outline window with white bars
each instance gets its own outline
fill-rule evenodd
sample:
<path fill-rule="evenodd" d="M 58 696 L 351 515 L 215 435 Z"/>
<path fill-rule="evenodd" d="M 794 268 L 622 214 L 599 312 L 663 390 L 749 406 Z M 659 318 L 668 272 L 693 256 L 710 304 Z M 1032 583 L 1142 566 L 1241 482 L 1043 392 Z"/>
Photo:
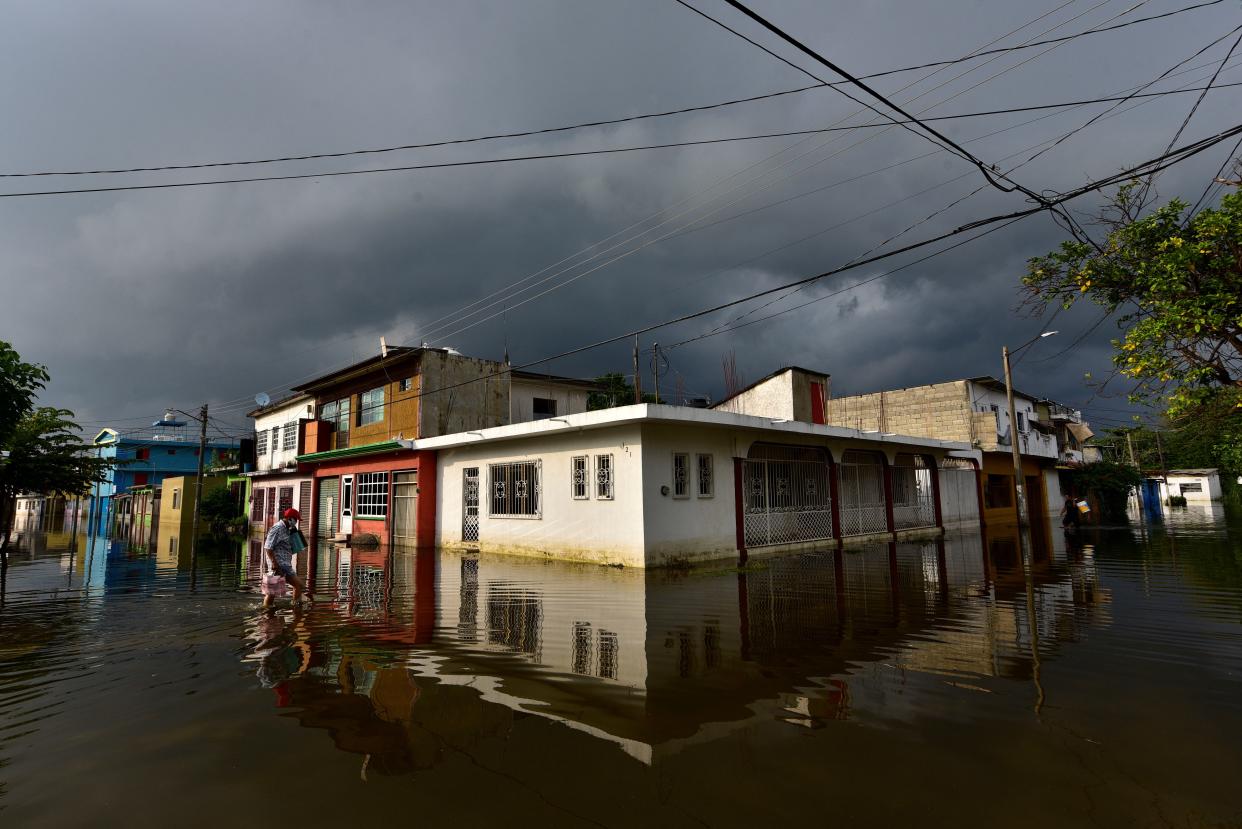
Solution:
<path fill-rule="evenodd" d="M 541 491 L 540 487 L 541 461 L 522 461 L 489 465 L 489 483 L 490 487 L 489 512 L 490 517 L 511 518 L 541 518 Z"/>
<path fill-rule="evenodd" d="M 571 461 L 571 497 L 576 500 L 584 500 L 589 498 L 589 479 L 588 456 L 572 456 Z"/>
<path fill-rule="evenodd" d="M 612 500 L 614 496 L 614 470 L 613 455 L 609 454 L 595 455 L 595 471 L 596 497 L 600 500 Z"/>
<path fill-rule="evenodd" d="M 297 443 L 298 424 L 297 421 L 291 421 L 283 425 L 282 443 L 281 448 L 284 450 L 291 450 L 296 449 Z"/>
<path fill-rule="evenodd" d="M 688 453 L 673 453 L 673 498 L 688 498 L 690 493 L 689 484 L 689 475 L 690 457 Z"/>
<path fill-rule="evenodd" d="M 272 453 L 276 452 L 279 446 L 280 440 L 280 426 L 275 426 L 271 428 L 270 443 L 270 449 Z"/>
<path fill-rule="evenodd" d="M 355 513 L 358 518 L 382 518 L 387 516 L 388 508 L 388 472 L 383 472 L 357 474 L 355 479 L 356 497 Z"/>
<path fill-rule="evenodd" d="M 713 456 L 709 454 L 698 454 L 697 459 L 697 495 L 701 498 L 709 498 L 714 496 L 714 477 Z"/>
<path fill-rule="evenodd" d="M 256 432 L 256 455 L 263 455 L 267 453 L 268 439 L 268 433 L 266 429 Z"/>

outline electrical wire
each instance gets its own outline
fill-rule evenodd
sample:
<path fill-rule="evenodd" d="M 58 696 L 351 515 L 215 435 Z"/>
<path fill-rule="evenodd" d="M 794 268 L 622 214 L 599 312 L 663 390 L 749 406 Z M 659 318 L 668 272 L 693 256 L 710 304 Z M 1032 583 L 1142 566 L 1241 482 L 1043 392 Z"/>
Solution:
<path fill-rule="evenodd" d="M 680 230 L 675 230 L 660 237 L 645 242 L 637 248 L 628 251 L 588 271 L 576 275 L 567 279 L 561 283 L 543 291 L 536 295 L 523 300 L 513 305 L 506 305 L 504 310 L 493 313 L 488 316 L 457 328 L 447 334 L 442 333 L 444 326 L 423 331 L 424 339 L 433 335 L 443 340 L 502 315 L 513 308 L 527 303 L 568 285 L 608 265 L 634 254 L 651 245 L 682 234 L 711 215 L 754 194 L 748 194 L 727 204 L 719 206 L 708 213 L 695 219 Z M 1054 45 L 1036 55 L 992 75 L 963 90 L 959 91 L 935 104 L 930 105 L 922 110 L 917 114 L 921 115 L 962 95 L 969 91 L 1028 63 L 1059 47 Z M 826 158 L 819 160 L 797 172 L 788 174 L 780 179 L 768 183 L 759 189 L 766 189 L 794 175 L 800 175 L 805 173 L 813 167 L 879 136 L 892 129 L 894 125 L 888 123 L 884 120 L 871 122 L 871 123 L 886 126 L 880 133 L 874 133 L 834 153 Z M 482 307 L 461 316 L 454 324 L 460 325 L 461 321 L 471 316 L 475 316 L 487 309 L 508 301 L 519 294 L 537 287 L 564 273 L 572 268 L 566 268 L 543 279 L 527 287 L 515 291 L 506 298 L 492 302 Z M 919 99 L 976 70 L 997 58 L 993 58 L 979 66 L 962 73 L 929 89 L 910 99 L 907 104 Z M 1041 35 L 1067 24 L 1106 4 L 1110 0 L 1103 0 L 1070 20 L 1046 30 Z M 933 72 L 929 75 L 912 82 L 897 92 L 903 91 L 937 73 Z M 791 163 L 816 151 L 813 150 L 785 163 Z M 499 293 L 503 293 L 507 289 L 503 289 L 490 296 L 495 296 Z M 845 120 L 863 111 L 859 110 L 849 116 Z M 455 312 L 449 317 L 456 317 L 462 312 Z M 1120 13 L 1126 15 L 1131 9 Z M 479 305 L 478 300 L 471 305 Z M 1121 14 L 1109 19 L 1116 19 Z M 660 224 L 667 224 L 667 220 Z M 619 244 L 612 247 L 615 248 L 620 246 Z M 1003 39 L 1006 35 L 996 40 Z M 639 234 L 636 238 L 645 234 Z M 684 211 L 682 215 L 687 212 L 693 211 Z"/>
<path fill-rule="evenodd" d="M 950 151 L 974 165 L 992 186 L 1004 192 L 1021 191 L 1038 203 L 1043 203 L 1044 197 L 1008 179 L 1011 186 L 1007 187 L 993 179 L 994 169 L 947 136 L 924 123 L 861 79 L 806 45 L 749 8 L 738 0 L 723 0 L 728 4 L 785 41 L 842 77 L 903 117 L 918 124 L 926 134 L 924 138 L 940 144 Z M 894 122 L 891 116 L 837 88 L 839 92 Z M 722 23 L 714 21 L 752 43 L 753 41 Z M 907 130 L 919 135 L 910 125 L 901 125 Z"/>

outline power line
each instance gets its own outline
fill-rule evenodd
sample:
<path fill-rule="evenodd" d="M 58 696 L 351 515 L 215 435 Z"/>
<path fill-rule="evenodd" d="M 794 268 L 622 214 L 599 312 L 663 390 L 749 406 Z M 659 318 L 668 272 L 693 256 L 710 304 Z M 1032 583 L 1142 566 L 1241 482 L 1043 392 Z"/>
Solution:
<path fill-rule="evenodd" d="M 616 118 L 581 122 L 568 125 L 498 133 L 462 138 L 403 144 L 383 147 L 277 156 L 257 159 L 213 162 L 189 163 L 82 170 L 59 170 L 0 173 L 1 178 L 124 174 L 280 163 L 396 152 L 498 140 L 530 137 L 674 116 L 706 111 L 796 94 L 821 88 L 841 85 L 840 82 L 826 83 L 817 79 L 814 84 L 790 89 L 707 104 Z M 957 58 L 898 68 L 860 76 L 869 79 L 928 68 L 949 66 L 989 55 L 1002 54 L 1054 43 L 1059 43 L 1152 21 L 1219 4 L 1225 0 L 1211 1 L 1114 25 L 1097 27 L 1065 36 L 977 52 Z"/>
<path fill-rule="evenodd" d="M 810 135 L 888 126 L 879 122 L 843 127 L 827 127 L 644 145 L 484 159 L 475 159 L 356 170 L 334 171 L 216 180 L 111 186 L 57 190 L 0 193 L 0 198 L 10 198 L 178 188 L 305 179 L 476 166 L 515 162 L 614 154 Z M 905 126 L 933 121 L 956 120 L 1078 106 L 1115 101 L 1125 101 L 1137 97 L 1155 97 L 1201 90 L 1197 88 L 1126 96 L 1082 100 L 1052 104 L 1034 105 L 930 117 L 905 121 L 892 121 L 892 125 Z M 1210 87 L 1219 89 L 1238 86 L 1242 83 L 1232 83 Z"/>
<path fill-rule="evenodd" d="M 691 222 L 685 227 L 679 230 L 675 230 L 660 237 L 644 243 L 637 248 L 632 249 L 611 259 L 604 263 L 583 273 L 574 276 L 559 284 L 545 290 L 534 296 L 525 299 L 513 306 L 506 306 L 506 310 L 510 310 L 510 309 L 537 299 L 553 291 L 566 286 L 598 270 L 607 265 L 629 256 L 652 244 L 677 236 L 703 228 L 691 229 L 693 225 L 702 221 L 712 214 L 718 212 L 725 207 L 730 206 L 727 204 L 713 210 L 707 214 L 699 217 Z M 530 286 L 514 291 L 510 296 L 503 299 L 495 301 L 479 309 L 465 313 L 466 310 L 475 305 L 478 305 L 480 301 L 472 303 L 459 311 L 449 315 L 451 317 L 463 314 L 454 324 L 459 324 L 467 318 L 483 312 L 488 308 L 499 304 L 503 301 L 506 302 L 514 296 L 525 291 L 530 290 L 539 285 L 549 281 L 559 275 L 570 269 L 571 268 L 566 268 L 549 276 Z M 931 109 L 963 94 L 968 91 L 1001 75 L 1035 59 L 1058 47 L 1056 46 L 1052 46 L 1040 53 L 1014 66 L 1009 67 L 1001 72 L 979 82 L 974 85 L 956 93 L 938 104 L 927 107 L 918 114 L 921 115 Z M 442 334 L 442 329 L 448 325 L 441 326 L 440 329 L 432 328 L 431 331 L 423 331 L 424 338 L 425 338 L 434 332 L 439 339 L 444 339 L 474 327 L 482 323 L 501 315 L 503 312 L 496 312 L 491 315 L 462 326 L 446 334 Z M 916 100 L 942 87 L 946 84 L 957 78 L 955 78 L 945 82 L 934 88 L 926 91 L 917 96 L 911 100 Z M 877 133 L 871 135 L 833 155 L 835 155 L 857 146 L 881 133 Z M 888 125 L 882 132 L 892 129 L 892 125 Z M 988 135 L 994 135 L 1007 130 L 1001 130 Z M 806 170 L 815 165 L 813 164 L 802 170 L 801 172 L 805 172 Z M 505 289 L 504 289 L 489 296 L 494 296 L 498 293 L 503 293 Z M 732 204 L 743 199 L 737 199 L 729 204 Z M 824 159 L 816 163 L 816 164 L 823 163 L 823 161 L 828 159 Z M 1014 127 L 1006 128 L 1009 129 L 1013 129 L 1020 125 L 1015 125 Z M 1101 3 L 1093 8 L 1098 8 L 1099 5 L 1103 5 L 1105 3 Z M 667 220 L 661 224 L 666 224 L 668 220 Z M 956 77 L 961 77 L 963 75 L 959 75 Z M 1104 2 L 1108 2 L 1108 0 L 1104 0 Z M 520 280 L 524 282 L 528 280 Z M 1093 9 L 1089 9 L 1088 12 L 1092 10 Z M 1116 19 L 1116 15 L 1115 17 L 1111 19 Z M 978 139 L 971 139 L 972 141 Z M 1087 12 L 1083 12 L 1085 15 Z M 970 143 L 969 141 L 964 143 Z M 772 186 L 770 184 L 766 186 Z M 615 244 L 613 247 L 617 247 Z"/>
<path fill-rule="evenodd" d="M 773 24 L 737 0 L 723 0 L 728 4 L 796 48 L 839 75 L 903 117 L 918 124 L 929 135 L 951 151 L 976 166 L 990 184 L 1003 192 L 1011 192 L 1017 188 L 1037 202 L 1042 203 L 1043 197 L 1010 180 L 1011 187 L 1007 187 L 994 180 L 988 165 L 942 133 L 920 121 L 866 83 Z M 895 123 L 891 116 L 857 99 L 838 88 L 838 91 Z M 721 25 L 741 37 L 746 37 L 717 21 Z M 902 125 L 906 129 L 917 134 L 910 125 Z"/>

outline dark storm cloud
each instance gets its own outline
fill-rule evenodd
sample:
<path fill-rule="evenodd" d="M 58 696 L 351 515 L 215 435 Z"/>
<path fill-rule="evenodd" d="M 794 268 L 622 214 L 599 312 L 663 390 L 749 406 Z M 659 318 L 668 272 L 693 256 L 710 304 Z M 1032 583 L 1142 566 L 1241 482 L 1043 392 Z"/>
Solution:
<path fill-rule="evenodd" d="M 519 363 L 847 263 L 920 221 L 893 246 L 946 230 L 976 217 L 1026 206 L 1020 197 L 988 191 L 937 214 L 983 182 L 968 164 L 941 153 L 849 182 L 842 181 L 928 152 L 928 142 L 897 129 L 438 171 L 104 195 L 0 200 L 0 334 L 55 375 L 45 401 L 74 408 L 84 420 L 152 417 L 165 406 L 213 401 L 223 417 L 240 422 L 247 399 L 376 350 L 381 334 L 391 343 L 429 341 Z M 227 160 L 422 141 L 614 117 L 790 88 L 808 79 L 671 2 L 479 2 L 450 4 L 226 4 L 197 7 L 156 3 L 29 4 L 9 12 L 0 40 L 8 67 L 0 83 L 0 102 L 15 127 L 0 136 L 5 171 Z M 1044 323 L 1015 313 L 1024 259 L 1053 247 L 1064 234 L 1037 216 L 934 259 L 786 315 L 670 351 L 671 370 L 689 390 L 720 394 L 720 355 L 731 348 L 750 379 L 789 362 L 823 367 L 840 394 L 999 372 L 999 348 L 1031 337 Z M 1073 43 L 963 92 L 1034 53 L 999 59 L 909 104 L 916 111 L 962 92 L 931 115 L 1106 95 L 1145 82 L 1235 25 L 1236 7 L 1226 5 Z M 1059 5 L 957 2 L 952 4 L 770 2 L 759 9 L 860 74 L 964 53 Z M 830 89 L 679 118 L 500 143 L 240 170 L 250 173 L 316 171 L 578 150 L 827 126 L 857 108 Z M 1180 95 L 1101 122 L 1014 175 L 1035 190 L 1067 188 L 1161 152 L 1194 98 Z M 1048 360 L 1098 319 L 1092 309 L 1060 315 L 1060 336 L 1043 342 L 1017 368 L 1019 383 L 1079 405 L 1088 399 L 1083 372 L 1105 373 L 1113 327 L 1107 322 L 1069 354 Z M 967 146 L 992 161 L 1056 136 L 1102 110 L 1095 106 L 1024 124 L 1036 114 L 941 123 L 957 141 L 1012 128 Z M 516 303 L 583 270 L 572 270 L 473 317 L 427 325 L 535 273 L 528 285 L 560 270 L 540 270 L 661 210 L 648 234 L 602 242 L 596 264 L 650 245 L 533 302 Z M 1087 11 L 1053 35 L 1100 24 L 1134 4 L 1080 0 L 1004 42 L 1013 43 Z M 762 316 L 880 274 L 908 257 L 870 265 L 816 284 L 743 320 Z M 555 373 L 629 371 L 628 343 L 547 365 Z M 1196 196 L 1224 149 L 1161 176 L 1161 194 Z M 1231 90 L 1210 95 L 1183 140 L 1226 127 L 1240 97 Z M 735 320 L 767 299 L 644 336 L 667 345 Z M 885 78 L 879 86 L 902 101 L 958 74 L 960 66 L 901 93 L 920 73 Z M 6 180 L 4 190 L 117 183 L 115 177 Z M 135 183 L 232 177 L 227 169 L 127 176 Z M 755 209 L 812 189 L 820 191 L 765 210 Z M 657 242 L 698 217 L 702 227 Z M 1130 17 L 1176 7 L 1149 2 Z M 727 17 L 722 6 L 700 0 L 700 7 Z M 1223 57 L 1226 43 L 1196 62 Z M 503 317 L 464 327 L 508 307 Z"/>

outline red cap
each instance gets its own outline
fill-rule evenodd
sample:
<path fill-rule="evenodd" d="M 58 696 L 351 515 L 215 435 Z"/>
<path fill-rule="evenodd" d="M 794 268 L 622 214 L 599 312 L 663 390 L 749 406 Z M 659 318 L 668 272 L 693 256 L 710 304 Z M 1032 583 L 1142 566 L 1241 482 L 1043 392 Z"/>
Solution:
<path fill-rule="evenodd" d="M 282 517 L 286 519 L 300 520 L 300 513 L 297 509 L 291 508 L 287 508 L 284 512 Z"/>

